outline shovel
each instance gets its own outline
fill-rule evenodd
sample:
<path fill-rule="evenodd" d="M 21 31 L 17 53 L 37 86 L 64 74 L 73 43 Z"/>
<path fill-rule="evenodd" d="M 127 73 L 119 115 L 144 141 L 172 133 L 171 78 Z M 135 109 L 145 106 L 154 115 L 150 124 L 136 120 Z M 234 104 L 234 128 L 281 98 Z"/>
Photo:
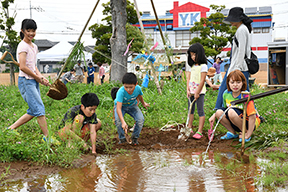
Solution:
<path fill-rule="evenodd" d="M 189 102 L 190 104 L 188 114 L 185 127 L 181 128 L 180 131 L 181 135 L 178 136 L 178 140 L 179 139 L 186 141 L 187 141 L 191 133 L 192 129 L 193 128 L 189 128 L 187 127 L 189 122 L 191 110 L 192 110 L 193 103 L 197 100 L 194 99 L 191 103 L 189 98 Z"/>
<path fill-rule="evenodd" d="M 66 87 L 64 83 L 63 84 L 60 80 L 53 84 L 54 85 L 48 84 L 49 88 L 50 86 L 51 94 L 52 92 L 54 96 L 55 94 L 55 99 L 60 100 L 60 99 L 64 99 L 67 96 L 68 92 Z M 20 67 L 19 63 L 16 61 L 15 60 L 13 56 L 10 52 L 7 51 L 6 50 L 0 59 L 1 60 L 6 63 L 7 63 L 11 64 L 12 63 L 18 66 L 19 67 Z M 7 55 L 8 53 L 11 57 L 12 61 L 6 61 L 5 58 Z"/>

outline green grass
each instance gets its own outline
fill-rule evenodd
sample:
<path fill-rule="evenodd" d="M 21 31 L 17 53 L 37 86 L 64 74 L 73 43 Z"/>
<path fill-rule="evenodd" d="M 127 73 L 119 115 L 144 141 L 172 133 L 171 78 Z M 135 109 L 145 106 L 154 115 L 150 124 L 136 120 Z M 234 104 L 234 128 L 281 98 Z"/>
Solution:
<path fill-rule="evenodd" d="M 48 146 L 41 141 L 42 133 L 36 120 L 36 118 L 16 129 L 20 134 L 20 136 L 5 132 L 5 128 L 12 124 L 20 117 L 25 114 L 28 107 L 19 93 L 18 87 L 14 86 L 6 86 L 0 85 L 0 121 L 1 125 L 0 132 L 0 155 L 0 162 L 7 162 L 21 160 L 30 161 L 48 164 L 54 164 L 64 166 L 69 166 L 74 159 L 79 157 L 82 152 L 77 144 L 74 149 L 68 148 L 64 142 L 59 146 Z M 115 86 L 121 86 L 121 84 L 112 84 L 104 83 L 103 85 L 71 84 L 67 84 L 68 92 L 68 97 L 61 101 L 54 100 L 46 96 L 49 87 L 40 86 L 43 101 L 45 106 L 47 122 L 51 134 L 60 140 L 57 133 L 60 121 L 65 113 L 70 107 L 80 104 L 80 100 L 82 95 L 87 92 L 93 92 L 97 94 L 100 100 L 100 104 L 96 110 L 97 116 L 102 122 L 102 128 L 97 133 L 97 143 L 105 145 L 106 153 L 116 153 L 112 149 L 114 144 L 112 140 L 117 132 L 112 117 L 113 102 L 110 93 L 111 88 Z M 157 129 L 163 127 L 167 122 L 172 121 L 179 123 L 185 123 L 187 116 L 187 109 L 188 105 L 186 95 L 186 85 L 185 81 L 178 83 L 174 81 L 166 81 L 164 86 L 162 95 L 158 94 L 155 84 L 151 80 L 148 89 L 143 89 L 144 97 L 145 102 L 149 103 L 150 107 L 146 109 L 140 106 L 145 118 L 144 126 Z M 267 143 L 267 146 L 277 145 L 283 139 L 281 135 L 286 133 L 288 118 L 288 95 L 284 93 L 274 94 L 254 101 L 260 113 L 268 121 L 262 124 L 258 130 L 253 133 L 252 141 L 261 140 L 258 142 L 261 147 L 265 141 L 270 143 L 271 138 L 267 136 L 273 134 L 273 138 L 279 137 L 280 139 L 274 139 L 271 145 Z M 204 106 L 206 117 L 204 132 L 210 128 L 208 119 L 214 112 L 213 110 L 217 96 L 217 91 L 208 90 L 205 96 L 205 102 Z M 254 95 L 266 91 L 254 85 L 250 94 Z M 219 125 L 216 131 L 216 135 L 221 135 L 227 131 L 223 126 Z M 128 114 L 125 118 L 130 126 L 134 125 L 134 121 Z M 192 125 L 198 125 L 198 116 L 196 112 L 195 119 Z"/>

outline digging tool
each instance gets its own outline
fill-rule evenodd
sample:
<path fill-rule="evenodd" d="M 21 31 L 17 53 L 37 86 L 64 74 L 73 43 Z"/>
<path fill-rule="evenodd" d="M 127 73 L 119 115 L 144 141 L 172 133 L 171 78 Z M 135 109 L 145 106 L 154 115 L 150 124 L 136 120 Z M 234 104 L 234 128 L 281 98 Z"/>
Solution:
<path fill-rule="evenodd" d="M 0 60 L 1 60 L 6 63 L 12 63 L 18 66 L 19 67 L 20 67 L 18 62 L 14 60 L 14 58 L 12 54 L 10 52 L 6 51 L 5 51 L 3 55 L 1 56 Z M 6 61 L 5 58 L 7 55 L 8 53 L 11 57 L 12 61 Z"/>
<path fill-rule="evenodd" d="M 63 84 L 60 80 L 58 81 L 54 84 L 53 85 L 49 84 L 47 85 L 51 88 L 50 89 L 52 93 L 57 95 L 58 100 L 62 99 L 66 97 L 68 92 L 66 87 L 64 83 Z M 18 66 L 19 68 L 20 66 L 20 64 L 16 61 L 11 53 L 7 51 L 6 50 L 0 59 L 1 60 L 6 63 L 10 63 L 10 64 L 12 63 Z M 7 55 L 8 53 L 11 57 L 12 61 L 6 61 L 5 58 Z"/>
<path fill-rule="evenodd" d="M 245 150 L 245 140 L 246 124 L 247 108 L 248 104 L 250 100 L 251 94 L 250 96 L 250 92 L 241 92 L 242 96 L 243 94 L 247 94 L 248 95 L 246 103 L 244 104 L 242 126 L 242 140 L 241 151 L 240 155 L 238 151 L 236 154 L 236 157 L 242 159 L 244 163 L 249 163 L 250 159 L 249 161 L 249 156 L 244 154 Z"/>
<path fill-rule="evenodd" d="M 124 136 L 125 134 L 125 138 L 128 144 L 132 144 L 132 140 L 130 136 L 129 136 L 127 132 L 125 132 Z"/>
<path fill-rule="evenodd" d="M 94 13 L 96 8 L 99 3 L 100 0 L 98 0 L 95 5 L 84 27 L 77 41 L 69 55 L 59 73 L 55 81 L 50 88 L 46 95 L 53 99 L 57 100 L 61 100 L 67 97 L 68 93 L 68 91 L 66 85 L 59 80 L 62 73 L 64 69 L 70 60 L 69 58 L 70 58 L 76 49 L 76 47 L 79 43 L 84 32 L 91 18 Z M 58 93 L 60 92 L 61 94 Z"/>
<path fill-rule="evenodd" d="M 189 118 L 190 120 L 190 115 L 192 108 L 194 102 L 196 101 L 194 97 L 194 99 L 191 103 L 190 98 L 189 100 L 190 106 L 189 104 L 189 109 L 187 118 L 185 127 L 181 128 L 180 131 L 181 134 L 178 136 L 178 140 L 179 139 L 186 141 L 187 141 L 191 133 L 192 129 L 193 128 L 188 128 Z"/>

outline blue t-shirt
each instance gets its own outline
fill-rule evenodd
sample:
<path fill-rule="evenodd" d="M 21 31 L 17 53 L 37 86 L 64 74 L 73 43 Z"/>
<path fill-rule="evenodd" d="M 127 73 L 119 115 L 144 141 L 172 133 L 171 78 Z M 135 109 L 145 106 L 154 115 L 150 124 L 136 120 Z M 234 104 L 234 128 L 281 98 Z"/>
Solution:
<path fill-rule="evenodd" d="M 89 75 L 90 74 L 93 72 L 96 72 L 95 71 L 95 68 L 93 67 L 89 68 L 91 67 L 88 67 L 88 73 L 88 77 L 94 77 L 94 74 L 94 73 L 93 74 L 93 75 Z"/>
<path fill-rule="evenodd" d="M 128 106 L 137 105 L 137 98 L 139 95 L 143 95 L 143 93 L 140 86 L 138 85 L 136 85 L 134 90 L 132 94 L 131 95 L 127 93 L 127 92 L 124 88 L 124 86 L 123 86 L 117 91 L 116 98 L 114 101 L 114 104 L 117 105 L 117 102 L 121 102 L 122 104 L 122 106 Z"/>

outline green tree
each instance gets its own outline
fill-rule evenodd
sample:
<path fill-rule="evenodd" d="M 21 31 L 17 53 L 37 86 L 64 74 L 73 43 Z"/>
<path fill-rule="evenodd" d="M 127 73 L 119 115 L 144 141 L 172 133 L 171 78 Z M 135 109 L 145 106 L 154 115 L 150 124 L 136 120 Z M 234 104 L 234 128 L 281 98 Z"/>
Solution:
<path fill-rule="evenodd" d="M 236 31 L 236 28 L 224 23 L 223 24 L 224 16 L 221 12 L 225 7 L 224 5 L 219 6 L 217 5 L 213 5 L 213 4 L 209 7 L 216 12 L 211 14 L 206 18 L 201 18 L 199 22 L 195 22 L 195 25 L 189 30 L 193 33 L 196 32 L 200 32 L 200 37 L 194 37 L 188 44 L 192 44 L 197 42 L 202 44 L 205 50 L 205 53 L 208 58 L 210 56 L 215 60 L 217 56 L 221 53 L 222 49 L 228 46 L 228 42 L 231 42 L 234 35 Z"/>
<path fill-rule="evenodd" d="M 3 43 L 0 48 L 2 52 L 3 51 L 9 51 L 14 57 L 16 56 L 16 52 L 17 46 L 20 41 L 20 39 L 21 38 L 17 37 L 17 33 L 16 31 L 12 29 L 12 27 L 15 23 L 14 19 L 16 15 L 15 11 L 12 17 L 11 17 L 9 13 L 9 5 L 14 3 L 14 0 L 2 0 L 4 1 L 1 1 L 2 8 L 1 6 L 2 11 L 0 14 L 0 29 L 4 31 L 5 31 L 5 37 L 0 37 L 3 38 Z M 15 85 L 14 65 L 12 64 L 10 64 L 10 83 L 11 85 Z M 8 57 L 7 55 L 7 59 L 8 61 Z M 5 45 L 7 46 L 2 46 Z"/>
<path fill-rule="evenodd" d="M 112 15 L 111 11 L 110 2 L 109 2 L 101 4 L 104 8 L 103 12 L 102 13 L 107 16 L 101 20 L 106 22 L 106 24 L 97 24 L 97 23 L 89 27 L 89 30 L 93 31 L 92 32 L 92 38 L 95 38 L 96 40 L 95 48 L 93 48 L 97 51 L 94 53 L 92 57 L 94 62 L 111 63 L 111 50 L 110 39 L 112 35 Z M 131 24 L 135 24 L 139 21 L 138 20 L 136 11 L 134 7 L 134 4 L 127 0 L 126 13 L 127 11 L 127 22 L 126 26 L 127 40 L 127 44 L 134 38 L 133 42 L 129 50 L 131 52 L 140 52 L 143 46 L 144 38 L 143 34 L 140 31 L 137 27 L 131 25 Z"/>

